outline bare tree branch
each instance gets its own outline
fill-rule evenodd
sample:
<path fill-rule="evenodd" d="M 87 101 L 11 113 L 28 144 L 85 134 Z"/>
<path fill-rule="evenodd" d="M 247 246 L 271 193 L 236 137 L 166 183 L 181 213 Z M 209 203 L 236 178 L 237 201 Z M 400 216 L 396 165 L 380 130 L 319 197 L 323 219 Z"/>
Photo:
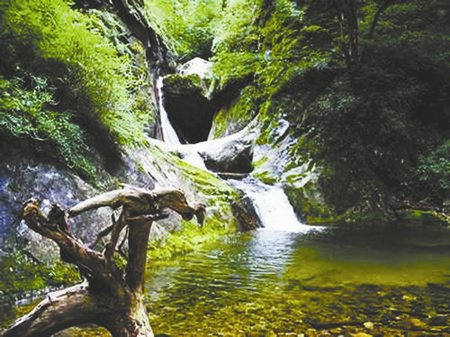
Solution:
<path fill-rule="evenodd" d="M 93 251 L 71 235 L 69 224 L 62 208 L 54 203 L 47 216 L 39 209 L 37 200 L 31 199 L 24 204 L 23 216 L 30 229 L 56 242 L 60 249 L 61 260 L 77 265 L 82 275 L 87 278 L 88 283 L 49 294 L 32 312 L 16 321 L 10 329 L 5 332 L 4 337 L 20 336 L 25 337 L 48 336 L 65 328 L 83 323 L 93 323 L 106 327 L 114 337 L 124 337 L 153 336 L 144 305 L 144 277 L 147 254 L 147 243 L 153 221 L 167 217 L 163 210 L 169 208 L 177 212 L 186 220 L 196 216 L 199 223 L 203 222 L 205 215 L 205 206 L 200 203 L 191 208 L 182 192 L 178 190 L 150 191 L 136 188 L 128 188 L 104 193 L 84 201 L 74 206 L 69 213 L 74 216 L 86 211 L 106 206 L 113 208 L 122 207 L 121 214 L 117 220 L 112 216 L 113 224 L 100 232 L 94 245 L 103 237 L 111 232 L 111 237 L 103 254 Z M 113 263 L 117 242 L 121 232 L 125 227 L 128 231 L 128 251 L 127 264 L 124 272 Z"/>

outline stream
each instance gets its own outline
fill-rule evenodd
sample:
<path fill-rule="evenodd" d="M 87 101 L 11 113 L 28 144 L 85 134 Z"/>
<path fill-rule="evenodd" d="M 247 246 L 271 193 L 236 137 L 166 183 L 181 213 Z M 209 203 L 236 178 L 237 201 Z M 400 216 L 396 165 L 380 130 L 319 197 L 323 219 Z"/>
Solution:
<path fill-rule="evenodd" d="M 306 332 L 311 336 L 327 336 L 321 330 L 336 336 L 363 331 L 369 335 L 388 336 L 406 336 L 406 330 L 430 331 L 426 336 L 449 336 L 450 294 L 450 232 L 440 227 L 408 224 L 392 224 L 386 227 L 340 228 L 290 232 L 266 229 L 248 233 L 238 233 L 225 237 L 216 246 L 167 262 L 153 263 L 149 271 L 146 292 L 150 320 L 155 332 L 163 336 L 296 336 Z"/>
<path fill-rule="evenodd" d="M 151 323 L 158 336 L 349 336 L 360 333 L 364 336 L 404 336 L 410 331 L 424 331 L 430 336 L 450 336 L 450 230 L 433 224 L 393 223 L 385 225 L 353 227 L 313 227 L 300 223 L 281 186 L 263 184 L 250 176 L 242 180 L 227 180 L 230 184 L 244 192 L 252 201 L 263 228 L 250 233 L 236 233 L 223 238 L 214 246 L 167 262 L 154 262 L 149 269 L 146 285 L 146 299 Z"/>
<path fill-rule="evenodd" d="M 229 234 L 218 242 L 199 251 L 167 261 L 152 261 L 148 269 L 145 294 L 149 318 L 156 336 L 409 336 L 450 336 L 450 229 L 433 224 L 397 223 L 376 226 L 346 227 L 314 227 L 303 224 L 297 218 L 281 187 L 265 185 L 250 176 L 242 180 L 228 180 L 232 185 L 241 190 L 250 198 L 264 227 L 253 232 Z M 104 329 L 89 329 L 84 328 L 64 331 L 57 336 L 110 336 Z M 182 146 L 171 126 L 166 113 L 162 111 L 164 140 L 174 146 Z M 29 309 L 18 306 L 2 313 L 2 322 L 9 321 Z M 202 159 L 191 150 L 190 161 L 201 165 Z M 158 80 L 158 92 L 162 94 L 162 81 Z M 160 95 L 160 108 L 164 110 Z"/>

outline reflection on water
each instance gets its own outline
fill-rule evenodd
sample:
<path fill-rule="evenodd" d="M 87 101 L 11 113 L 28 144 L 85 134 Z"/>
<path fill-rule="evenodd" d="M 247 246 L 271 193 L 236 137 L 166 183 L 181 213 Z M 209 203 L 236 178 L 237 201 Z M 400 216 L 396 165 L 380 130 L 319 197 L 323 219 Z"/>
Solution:
<path fill-rule="evenodd" d="M 363 322 L 377 321 L 378 333 L 389 335 L 389 328 L 396 332 L 398 322 L 419 322 L 428 328 L 433 322 L 441 324 L 448 321 L 450 297 L 450 234 L 447 229 L 434 227 L 395 226 L 390 228 L 358 229 L 333 228 L 305 233 L 265 231 L 228 236 L 214 248 L 180 258 L 168 264 L 152 264 L 147 285 L 147 298 L 150 318 L 156 332 L 172 336 L 187 335 L 265 335 L 269 334 L 284 335 L 303 332 L 309 329 L 336 328 L 348 324 L 355 329 L 364 327 Z M 442 317 L 429 323 L 430 317 Z"/>
<path fill-rule="evenodd" d="M 146 285 L 146 297 L 149 318 L 156 336 L 290 336 L 304 334 L 308 336 L 367 336 L 357 333 L 364 333 L 370 336 L 450 336 L 450 232 L 448 228 L 429 226 L 421 227 L 393 225 L 386 228 L 334 228 L 297 232 L 261 230 L 252 233 L 236 234 L 225 237 L 214 247 L 169 261 L 150 263 Z M 69 329 L 57 336 L 109 336 L 105 330 L 86 330 Z M 16 308 L 18 314 L 23 314 L 21 308 Z"/>

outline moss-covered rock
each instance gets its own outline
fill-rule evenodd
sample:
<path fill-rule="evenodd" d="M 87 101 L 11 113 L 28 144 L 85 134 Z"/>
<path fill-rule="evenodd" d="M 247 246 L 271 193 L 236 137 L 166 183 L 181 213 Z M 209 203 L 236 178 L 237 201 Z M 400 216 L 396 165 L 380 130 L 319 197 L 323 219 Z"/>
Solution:
<path fill-rule="evenodd" d="M 238 97 L 233 100 L 230 100 L 229 106 L 222 107 L 214 116 L 210 132 L 209 133 L 208 139 L 215 139 L 227 136 L 237 132 L 245 128 L 256 115 L 257 113 L 255 102 L 255 88 L 251 86 L 248 86 L 242 89 Z"/>
<path fill-rule="evenodd" d="M 167 188 L 178 188 L 184 191 L 189 203 L 201 202 L 206 205 L 206 211 L 207 215 L 204 224 L 201 228 L 193 222 L 182 221 L 179 216 L 171 217 L 167 220 L 158 221 L 154 226 L 154 245 L 157 247 L 152 249 L 151 257 L 167 258 L 173 255 L 187 252 L 202 244 L 216 240 L 222 235 L 238 229 L 254 229 L 246 222 L 257 223 L 255 212 L 243 203 L 241 194 L 234 188 L 216 175 L 204 170 L 190 165 L 175 155 L 165 151 L 156 142 L 148 147 L 135 151 L 130 151 L 129 156 L 132 161 L 139 164 L 139 168 L 142 173 L 152 178 L 156 187 Z"/>

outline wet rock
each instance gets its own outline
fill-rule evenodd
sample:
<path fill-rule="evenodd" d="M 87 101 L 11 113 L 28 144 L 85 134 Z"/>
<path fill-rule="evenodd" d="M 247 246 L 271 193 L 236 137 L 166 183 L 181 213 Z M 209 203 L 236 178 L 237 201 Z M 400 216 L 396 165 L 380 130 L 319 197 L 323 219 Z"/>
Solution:
<path fill-rule="evenodd" d="M 208 139 L 215 139 L 228 136 L 243 129 L 253 120 L 257 113 L 253 105 L 255 90 L 253 87 L 249 86 L 240 91 L 238 97 L 230 100 L 224 105 L 221 106 L 220 110 L 215 113 Z"/>
<path fill-rule="evenodd" d="M 186 143 L 196 143 L 207 139 L 211 127 L 213 115 L 213 107 L 210 101 L 203 95 L 202 80 L 198 75 L 194 74 L 188 75 L 172 74 L 165 77 L 163 81 L 163 90 L 164 96 L 163 103 L 171 123 L 178 135 L 180 139 Z"/>
<path fill-rule="evenodd" d="M 336 334 L 337 335 L 342 334 L 344 330 L 343 329 L 338 327 L 338 328 L 331 329 L 330 331 L 332 334 Z"/>
<path fill-rule="evenodd" d="M 197 57 L 190 60 L 182 65 L 177 69 L 180 74 L 187 75 L 197 74 L 203 81 L 209 80 L 212 76 L 212 63 L 206 60 L 199 57 Z"/>
<path fill-rule="evenodd" d="M 236 217 L 241 230 L 245 231 L 257 229 L 262 227 L 261 221 L 257 215 L 251 199 L 247 196 L 243 196 L 232 203 L 232 207 L 235 218 Z"/>
<path fill-rule="evenodd" d="M 30 253 L 40 261 L 44 262 L 58 256 L 56 245 L 29 229 L 21 220 L 21 207 L 23 202 L 33 196 L 41 201 L 43 210 L 49 210 L 52 203 L 58 203 L 66 210 L 78 202 L 95 194 L 96 190 L 74 174 L 65 170 L 56 168 L 48 164 L 37 163 L 27 160 L 13 160 L 8 164 L 0 164 L 0 242 L 3 247 L 13 246 L 17 244 L 26 246 Z M 74 234 L 84 240 L 88 240 L 105 224 L 110 220 L 110 215 L 101 210 L 91 214 L 81 215 L 70 220 L 71 229 Z"/>
<path fill-rule="evenodd" d="M 355 333 L 350 333 L 350 336 L 353 337 L 372 337 L 372 335 L 362 332 L 357 332 Z"/>
<path fill-rule="evenodd" d="M 215 172 L 250 173 L 253 169 L 252 162 L 253 154 L 252 147 L 248 145 L 237 142 L 228 146 L 217 151 L 207 153 L 205 164 L 207 168 Z"/>
<path fill-rule="evenodd" d="M 403 315 L 399 317 L 399 322 L 398 320 L 397 326 L 403 329 L 408 330 L 416 331 L 419 330 L 425 330 L 427 327 L 426 323 L 425 323 L 420 320 L 416 318 L 407 317 L 406 315 Z"/>
<path fill-rule="evenodd" d="M 435 315 L 437 316 L 433 316 L 428 319 L 428 324 L 434 326 L 450 326 L 450 319 L 449 315 Z"/>
<path fill-rule="evenodd" d="M 253 167 L 252 163 L 253 159 L 253 152 L 254 144 L 258 134 L 253 125 L 249 125 L 248 127 L 235 134 L 223 138 L 186 146 L 187 149 L 194 150 L 198 152 L 203 159 L 206 166 L 209 170 L 220 173 L 248 173 L 252 171 Z"/>

